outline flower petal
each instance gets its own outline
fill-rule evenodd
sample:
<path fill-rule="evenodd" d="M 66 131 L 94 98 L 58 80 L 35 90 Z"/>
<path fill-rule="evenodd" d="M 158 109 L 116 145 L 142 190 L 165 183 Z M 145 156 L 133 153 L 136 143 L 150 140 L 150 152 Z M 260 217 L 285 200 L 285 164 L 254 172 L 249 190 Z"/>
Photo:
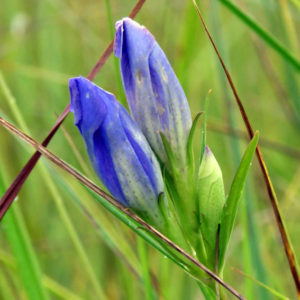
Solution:
<path fill-rule="evenodd" d="M 186 97 L 180 84 L 164 53 L 148 30 L 129 18 L 125 18 L 116 24 L 116 34 L 114 46 L 116 56 L 120 57 L 120 62 L 123 82 L 130 109 L 134 119 L 137 123 L 147 138 L 151 146 L 162 161 L 166 163 L 166 154 L 160 136 L 159 132 L 163 132 L 180 164 L 184 167 L 186 160 L 186 147 L 187 139 L 192 123 L 189 106 Z"/>
<path fill-rule="evenodd" d="M 163 182 L 160 168 L 158 162 L 149 145 L 146 139 L 128 113 L 119 103 L 112 94 L 105 91 L 86 79 L 79 77 L 70 80 L 71 102 L 71 111 L 73 111 L 75 116 L 75 122 L 79 129 L 85 141 L 90 159 L 97 174 L 106 187 L 117 200 L 123 204 L 132 208 L 155 223 L 161 222 L 160 215 L 157 202 L 159 194 L 163 191 Z"/>

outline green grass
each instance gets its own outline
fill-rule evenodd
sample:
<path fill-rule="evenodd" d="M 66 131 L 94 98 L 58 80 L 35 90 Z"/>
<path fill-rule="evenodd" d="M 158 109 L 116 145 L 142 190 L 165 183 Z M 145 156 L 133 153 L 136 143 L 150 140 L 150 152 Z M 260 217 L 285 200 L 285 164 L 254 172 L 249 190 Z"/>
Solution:
<path fill-rule="evenodd" d="M 201 299 L 199 288 L 192 278 L 154 249 L 146 244 L 116 218 L 102 208 L 81 185 L 42 158 L 21 191 L 17 202 L 0 225 L 0 299 L 45 299 L 47 295 L 51 299 L 158 299 Z M 112 37 L 115 21 L 127 15 L 136 2 L 132 0 L 83 1 L 40 1 L 2 0 L 0 6 L 0 69 L 4 79 L 0 93 L 0 115 L 12 121 L 20 128 L 40 142 L 69 100 L 68 77 L 87 74 Z M 284 1 L 272 6 L 270 1 L 221 1 L 201 1 L 201 9 L 242 98 L 253 127 L 260 131 L 260 140 L 266 138 L 294 149 L 299 149 L 299 126 L 292 120 L 299 120 L 299 36 L 295 33 L 300 26 L 300 11 L 298 1 Z M 211 89 L 207 119 L 207 141 L 223 171 L 227 195 L 239 162 L 247 144 L 244 139 L 212 130 L 211 123 L 227 128 L 244 129 L 243 123 L 221 69 L 200 24 L 191 1 L 148 0 L 136 19 L 151 30 L 164 50 L 182 83 L 188 97 L 193 117 L 204 108 L 207 92 Z M 251 168 L 227 254 L 229 258 L 224 271 L 224 279 L 247 298 L 276 299 L 273 290 L 290 299 L 296 299 L 295 288 L 258 165 L 254 162 Z M 273 148 L 262 148 L 296 254 L 300 254 L 299 225 L 299 159 Z M 92 170 L 81 138 L 70 115 L 51 143 L 49 149 L 99 184 Z M 0 163 L 3 180 L 1 194 L 30 157 L 32 150 L 0 127 Z M 121 102 L 125 100 L 116 60 L 112 56 L 97 77 L 96 83 L 116 94 Z M 255 43 L 265 52 L 270 61 L 272 71 L 288 97 L 284 98 L 274 89 L 273 77 L 267 76 Z M 200 154 L 201 142 L 200 125 L 195 134 L 195 155 Z M 281 105 L 290 105 L 293 117 L 285 113 Z M 258 281 L 250 279 L 234 271 L 233 266 Z"/>

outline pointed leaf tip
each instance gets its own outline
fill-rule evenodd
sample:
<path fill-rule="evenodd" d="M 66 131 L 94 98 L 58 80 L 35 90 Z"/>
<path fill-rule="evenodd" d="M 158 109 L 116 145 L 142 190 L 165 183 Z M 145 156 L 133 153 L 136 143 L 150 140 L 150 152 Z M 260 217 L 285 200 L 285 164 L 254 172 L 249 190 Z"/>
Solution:
<path fill-rule="evenodd" d="M 202 111 L 197 113 L 193 121 L 191 129 L 189 135 L 187 143 L 187 160 L 189 168 L 193 170 L 194 168 L 194 162 L 193 147 L 193 143 L 196 127 L 201 115 L 205 112 Z"/>
<path fill-rule="evenodd" d="M 226 251 L 227 247 L 234 225 L 239 203 L 241 196 L 242 191 L 244 187 L 246 179 L 258 142 L 259 134 L 257 130 L 244 154 L 234 178 L 233 182 L 231 186 L 227 200 L 224 206 L 222 215 L 220 231 L 220 237 L 219 260 L 219 270 L 222 271 Z"/>

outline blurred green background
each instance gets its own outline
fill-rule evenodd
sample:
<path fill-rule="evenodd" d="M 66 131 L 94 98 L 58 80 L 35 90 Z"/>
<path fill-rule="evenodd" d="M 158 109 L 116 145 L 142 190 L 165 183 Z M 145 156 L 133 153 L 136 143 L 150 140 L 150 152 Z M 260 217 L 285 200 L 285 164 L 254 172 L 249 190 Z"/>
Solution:
<path fill-rule="evenodd" d="M 10 213 L 0 225 L 0 299 L 33 299 L 30 282 L 26 284 L 27 259 L 19 243 L 20 238 L 26 241 L 34 261 L 40 263 L 38 276 L 52 299 L 145 299 L 144 265 L 140 263 L 141 246 L 132 232 L 107 212 L 71 177 L 42 158 L 23 187 Z M 3 76 L 0 91 L 0 115 L 13 123 L 38 141 L 43 139 L 69 100 L 68 81 L 70 77 L 87 74 L 113 37 L 115 21 L 127 15 L 135 4 L 134 0 L 71 0 L 0 0 L 0 70 Z M 260 130 L 262 151 L 278 196 L 281 208 L 296 254 L 300 253 L 299 199 L 300 157 L 299 121 L 300 101 L 299 71 L 268 44 L 219 0 L 202 0 L 200 4 L 203 15 L 237 87 L 254 129 Z M 222 167 L 227 192 L 247 142 L 245 127 L 223 72 L 190 0 L 148 0 L 136 18 L 152 32 L 168 57 L 185 90 L 194 116 L 203 109 L 205 97 L 210 89 L 208 116 L 208 143 Z M 254 281 L 237 272 L 234 267 L 292 299 L 296 298 L 295 289 L 260 169 L 255 158 L 248 178 L 231 242 L 224 279 L 249 299 L 276 299 L 275 295 L 268 292 Z M 233 2 L 274 37 L 299 61 L 300 4 L 298 0 L 240 0 Z M 148 258 L 154 289 L 160 299 L 201 299 L 200 291 L 194 281 L 155 250 L 147 246 Z M 88 160 L 83 141 L 72 122 L 74 116 L 70 115 L 49 146 L 50 150 L 99 184 Z M 0 127 L 0 176 L 3 182 L 3 193 L 34 151 L 4 129 Z M 116 60 L 112 55 L 94 81 L 102 87 L 114 93 L 121 102 L 125 103 Z M 194 149 L 200 149 L 201 130 L 199 125 L 198 142 Z"/>

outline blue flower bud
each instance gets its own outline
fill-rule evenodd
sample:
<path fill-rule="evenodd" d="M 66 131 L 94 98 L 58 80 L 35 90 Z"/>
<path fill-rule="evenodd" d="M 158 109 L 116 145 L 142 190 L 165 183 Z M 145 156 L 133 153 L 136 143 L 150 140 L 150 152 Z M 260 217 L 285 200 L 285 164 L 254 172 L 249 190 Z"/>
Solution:
<path fill-rule="evenodd" d="M 106 187 L 118 202 L 133 209 L 147 220 L 157 226 L 161 221 L 161 217 L 158 205 L 158 196 L 164 189 L 163 181 L 159 164 L 146 139 L 140 130 L 127 112 L 120 104 L 111 93 L 107 92 L 83 77 L 71 78 L 69 84 L 71 96 L 71 103 L 70 110 L 74 113 L 75 119 L 75 123 L 84 139 L 88 153 L 94 169 L 98 176 Z"/>
<path fill-rule="evenodd" d="M 141 129 L 151 146 L 162 161 L 166 162 L 166 153 L 159 133 L 162 132 L 166 137 L 175 156 L 178 166 L 184 168 L 186 164 L 186 145 L 192 122 L 190 111 L 186 97 L 182 88 L 177 78 L 164 53 L 148 30 L 129 18 L 125 18 L 116 23 L 116 33 L 114 47 L 115 55 L 120 58 L 121 72 L 127 99 L 133 118 Z"/>

